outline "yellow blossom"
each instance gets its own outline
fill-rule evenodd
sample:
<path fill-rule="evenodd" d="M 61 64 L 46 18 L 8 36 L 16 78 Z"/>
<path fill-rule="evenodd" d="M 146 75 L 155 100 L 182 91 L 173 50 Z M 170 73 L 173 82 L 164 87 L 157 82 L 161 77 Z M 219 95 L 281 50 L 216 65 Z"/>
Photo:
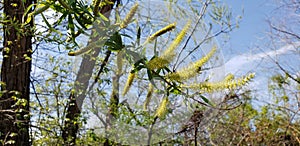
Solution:
<path fill-rule="evenodd" d="M 129 90 L 132 84 L 135 77 L 135 73 L 129 73 L 128 78 L 123 90 L 123 94 L 121 95 L 125 96 Z"/>
<path fill-rule="evenodd" d="M 164 119 L 165 115 L 166 117 L 167 111 L 167 107 L 169 103 L 169 101 L 168 97 L 164 97 L 164 98 L 156 111 L 155 116 L 156 117 L 161 118 L 159 119 Z"/>
<path fill-rule="evenodd" d="M 233 74 L 229 74 L 225 77 L 225 81 L 230 81 L 234 79 L 234 75 Z"/>
<path fill-rule="evenodd" d="M 122 72 L 123 66 L 123 58 L 124 54 L 123 51 L 119 51 L 121 52 L 118 52 L 116 61 L 117 63 L 117 73 L 119 76 Z"/>
<path fill-rule="evenodd" d="M 152 97 L 153 89 L 154 89 L 152 84 L 150 83 L 149 82 L 148 92 L 146 96 L 146 99 L 144 103 L 144 110 L 147 110 L 148 107 Z"/>
<path fill-rule="evenodd" d="M 165 33 L 169 31 L 170 31 L 176 27 L 176 25 L 177 24 L 173 23 L 171 24 L 170 24 L 156 32 L 148 38 L 146 42 L 151 42 L 156 39 L 159 35 L 160 36 Z"/>
<path fill-rule="evenodd" d="M 191 65 L 176 72 L 168 74 L 167 76 L 170 80 L 171 79 L 179 81 L 183 81 L 191 78 L 196 76 L 198 72 L 199 68 L 200 68 L 215 54 L 216 50 L 216 46 L 214 46 L 208 54 Z"/>
<path fill-rule="evenodd" d="M 130 10 L 123 21 L 121 22 L 120 26 L 121 30 L 122 28 L 126 28 L 128 24 L 129 24 L 136 12 L 138 8 L 138 3 L 136 3 Z"/>
<path fill-rule="evenodd" d="M 202 91 L 203 92 L 212 92 L 221 90 L 226 89 L 237 89 L 235 88 L 243 86 L 245 85 L 253 79 L 255 75 L 254 73 L 253 73 L 248 74 L 248 75 L 235 80 L 232 80 L 228 81 L 228 79 L 224 79 L 223 81 L 219 82 L 205 82 L 197 84 L 188 85 L 184 85 L 181 87 L 188 88 L 189 88 Z"/>
<path fill-rule="evenodd" d="M 190 22 L 189 20 L 182 30 L 177 36 L 175 39 L 168 48 L 162 54 L 162 55 L 151 60 L 147 63 L 147 67 L 152 70 L 161 68 L 165 66 L 171 62 L 174 58 L 176 56 L 175 51 L 175 50 L 181 42 L 185 36 L 188 31 L 189 28 L 191 24 L 191 20 Z"/>

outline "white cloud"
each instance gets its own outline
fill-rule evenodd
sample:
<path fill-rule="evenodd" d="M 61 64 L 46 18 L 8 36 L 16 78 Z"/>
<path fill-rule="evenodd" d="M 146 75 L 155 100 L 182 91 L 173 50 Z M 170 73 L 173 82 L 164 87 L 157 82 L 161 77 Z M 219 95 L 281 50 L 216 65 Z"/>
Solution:
<path fill-rule="evenodd" d="M 249 54 L 236 56 L 231 59 L 227 62 L 225 63 L 225 67 L 226 73 L 230 73 L 228 72 L 235 73 L 242 73 L 250 71 L 254 69 L 259 65 L 260 61 L 264 59 L 268 59 L 273 58 L 280 55 L 286 54 L 292 51 L 296 51 L 299 46 L 300 48 L 300 42 L 296 42 L 296 43 L 289 44 L 280 48 L 276 50 L 271 50 L 267 52 L 264 52 L 255 54 L 247 55 Z"/>
<path fill-rule="evenodd" d="M 269 100 L 267 94 L 268 84 L 269 77 L 275 73 L 270 70 L 267 69 L 269 68 L 263 68 L 267 66 L 271 68 L 274 64 L 274 62 L 270 62 L 269 58 L 270 60 L 272 57 L 272 59 L 283 56 L 282 57 L 286 58 L 285 54 L 291 54 L 291 52 L 299 52 L 300 42 L 296 42 L 296 43 L 289 44 L 282 47 L 276 50 L 268 50 L 270 51 L 254 54 L 245 54 L 237 56 L 234 57 L 227 62 L 225 64 L 225 70 L 226 74 L 231 73 L 232 73 L 238 76 L 247 74 L 249 72 L 255 72 L 256 76 L 252 83 L 250 84 L 250 88 L 254 90 L 257 90 L 259 94 L 263 95 L 267 95 L 265 96 L 263 97 L 268 98 L 264 100 Z M 259 66 L 262 65 L 263 67 Z"/>

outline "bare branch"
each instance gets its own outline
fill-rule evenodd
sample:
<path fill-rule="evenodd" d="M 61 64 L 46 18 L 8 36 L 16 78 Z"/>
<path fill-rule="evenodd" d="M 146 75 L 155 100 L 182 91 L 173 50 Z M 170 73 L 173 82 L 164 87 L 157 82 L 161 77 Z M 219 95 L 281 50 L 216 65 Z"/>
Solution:
<path fill-rule="evenodd" d="M 287 71 L 276 61 L 275 64 L 276 62 L 276 64 L 280 69 L 281 70 L 290 78 L 299 84 L 300 84 L 300 80 L 294 77 Z"/>
<path fill-rule="evenodd" d="M 271 28 L 279 32 L 290 35 L 294 37 L 295 37 L 300 40 L 300 36 L 294 33 L 290 32 L 286 30 L 281 29 L 271 24 L 270 23 Z"/>

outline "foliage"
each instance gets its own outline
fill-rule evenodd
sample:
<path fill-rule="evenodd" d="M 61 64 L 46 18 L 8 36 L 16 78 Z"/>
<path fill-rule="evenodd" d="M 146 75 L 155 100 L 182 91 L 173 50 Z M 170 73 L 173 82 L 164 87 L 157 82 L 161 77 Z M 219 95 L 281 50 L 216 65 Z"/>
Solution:
<path fill-rule="evenodd" d="M 117 8 L 108 14 L 103 14 L 100 9 L 113 2 L 96 0 L 92 3 L 81 0 L 69 0 L 45 1 L 39 0 L 35 6 L 35 10 L 29 14 L 31 19 L 36 19 L 34 54 L 31 59 L 34 63 L 31 79 L 31 139 L 32 145 L 61 145 L 69 143 L 62 136 L 65 129 L 71 126 L 66 123 L 80 127 L 76 139 L 77 145 L 110 144 L 137 144 L 141 145 L 161 143 L 184 144 L 210 143 L 225 144 L 272 144 L 284 134 L 276 132 L 287 124 L 294 128 L 300 124 L 296 121 L 285 122 L 286 117 L 280 115 L 279 111 L 269 111 L 269 106 L 260 112 L 254 109 L 250 103 L 247 95 L 239 94 L 237 90 L 247 85 L 255 76 L 251 73 L 239 78 L 229 75 L 223 79 L 213 80 L 209 71 L 218 67 L 219 46 L 212 39 L 229 32 L 238 26 L 227 6 L 222 3 L 209 0 L 203 1 L 174 2 L 173 4 L 153 2 L 153 10 L 148 10 L 142 2 L 133 4 L 123 2 L 124 6 Z M 87 85 L 77 81 L 80 70 L 87 66 L 92 66 L 92 76 L 84 81 Z M 75 119 L 67 118 L 70 106 L 78 106 L 80 116 L 75 115 Z M 271 87 L 281 88 L 287 83 L 286 78 L 274 77 L 275 83 L 281 83 Z M 298 130 L 287 129 L 284 135 L 296 140 Z M 290 102 L 288 95 L 284 94 L 278 101 L 285 105 Z M 96 65 L 81 63 L 87 55 Z M 163 17 L 154 12 L 159 10 L 167 11 Z M 273 133 L 266 133 L 267 127 L 272 126 Z M 191 10 L 191 14 L 182 7 L 177 6 L 181 4 Z M 82 90 L 82 86 L 86 86 L 86 90 Z M 266 135 L 270 139 L 262 139 Z M 239 101 L 244 102 L 240 107 Z M 75 100 L 71 98 L 74 94 Z M 84 97 L 79 100 L 80 95 Z M 208 21 L 209 25 L 204 24 Z"/>
<path fill-rule="evenodd" d="M 275 109 L 270 106 L 263 106 L 261 112 L 253 109 L 252 105 L 248 103 L 244 103 L 243 105 L 236 109 L 230 111 L 223 116 L 224 118 L 219 119 L 214 126 L 210 130 L 210 139 L 212 144 L 222 144 L 243 145 L 247 144 L 258 145 L 262 144 L 267 145 L 278 145 L 276 144 L 285 145 L 297 145 L 299 142 L 299 131 L 297 130 L 299 125 L 299 119 L 295 119 L 292 123 L 287 119 L 287 115 L 279 110 Z"/>

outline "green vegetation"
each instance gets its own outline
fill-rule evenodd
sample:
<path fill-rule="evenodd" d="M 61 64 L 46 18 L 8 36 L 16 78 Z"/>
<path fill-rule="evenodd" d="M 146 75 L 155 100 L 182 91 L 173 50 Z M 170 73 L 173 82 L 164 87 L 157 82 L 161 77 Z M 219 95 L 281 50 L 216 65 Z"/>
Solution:
<path fill-rule="evenodd" d="M 3 41 L 1 74 L 0 111 L 0 144 L 5 145 L 150 145 L 275 145 L 296 145 L 300 143 L 299 98 L 299 75 L 286 69 L 279 62 L 275 63 L 281 73 L 270 78 L 269 89 L 270 96 L 274 101 L 257 108 L 252 102 L 261 98 L 254 96 L 256 92 L 247 86 L 255 77 L 255 72 L 239 77 L 229 74 L 220 79 L 214 79 L 214 69 L 219 67 L 220 55 L 220 46 L 214 41 L 219 36 L 226 36 L 239 25 L 239 17 L 235 18 L 224 3 L 210 0 L 165 2 L 152 1 L 153 8 L 148 9 L 148 5 L 140 1 L 100 0 L 89 1 L 79 0 L 19 0 L 13 1 L 5 0 L 0 2 L 3 7 L 1 18 Z M 292 34 L 285 31 L 277 30 L 281 33 Z"/>

